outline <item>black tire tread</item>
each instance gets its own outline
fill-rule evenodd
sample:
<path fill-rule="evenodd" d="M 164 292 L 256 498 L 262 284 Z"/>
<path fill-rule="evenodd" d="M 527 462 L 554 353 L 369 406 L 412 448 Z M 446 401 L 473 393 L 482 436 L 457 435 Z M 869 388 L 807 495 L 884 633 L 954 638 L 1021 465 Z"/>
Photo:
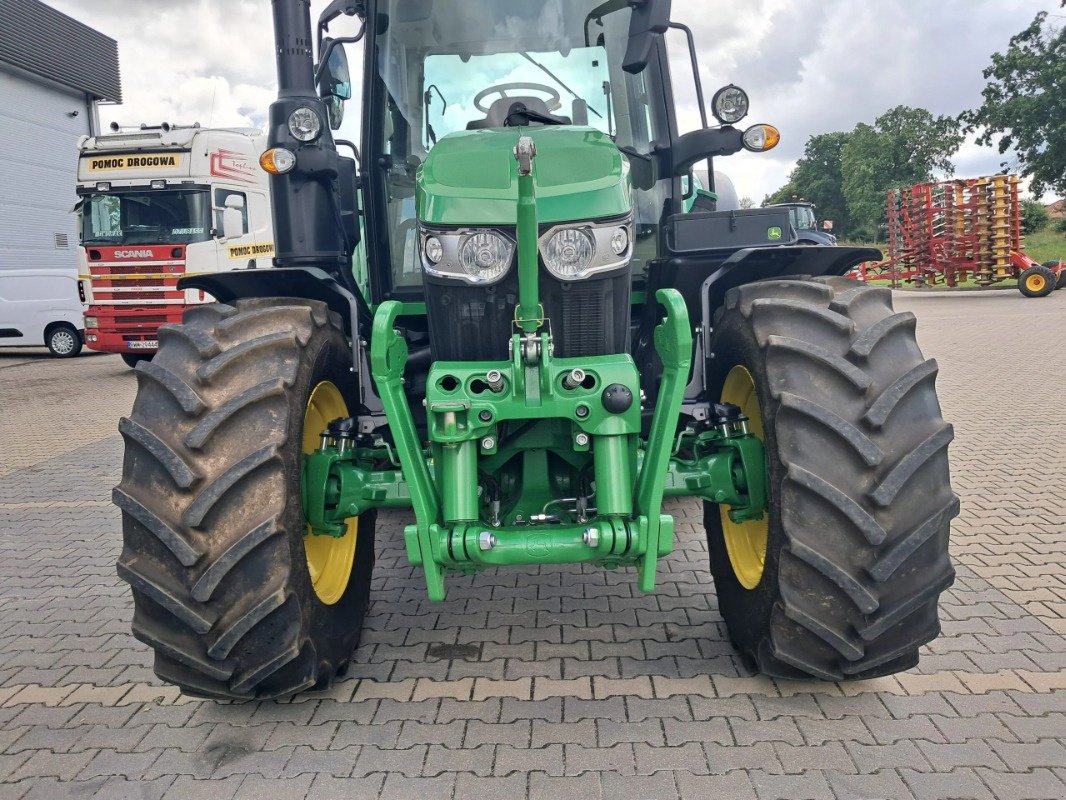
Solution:
<path fill-rule="evenodd" d="M 781 463 L 780 506 L 781 551 L 772 573 L 777 585 L 757 587 L 776 597 L 760 623 L 734 599 L 748 593 L 718 595 L 732 637 L 762 673 L 777 677 L 834 680 L 872 678 L 915 666 L 921 646 L 939 634 L 937 598 L 955 579 L 946 544 L 950 522 L 959 512 L 959 500 L 951 491 L 944 453 L 953 437 L 952 427 L 943 421 L 935 395 L 936 360 L 924 360 L 916 344 L 914 314 L 892 312 L 890 291 L 834 277 L 799 280 L 767 280 L 731 289 L 715 322 L 716 336 L 737 336 L 744 329 L 756 344 L 765 365 L 764 425 L 776 432 Z M 716 583 L 723 574 L 732 578 L 731 566 L 712 561 Z M 709 536 L 718 514 L 717 506 L 707 506 Z M 724 375 L 732 361 L 718 365 Z"/>
<path fill-rule="evenodd" d="M 132 414 L 120 424 L 127 444 L 123 478 L 112 497 L 123 513 L 124 550 L 116 566 L 120 577 L 131 585 L 135 603 L 133 634 L 154 649 L 156 674 L 194 696 L 217 698 L 279 697 L 315 686 L 327 687 L 352 650 L 329 656 L 312 639 L 310 603 L 316 603 L 303 563 L 296 564 L 290 530 L 302 535 L 303 518 L 298 506 L 283 502 L 281 486 L 291 486 L 291 449 L 282 453 L 296 419 L 285 394 L 302 368 L 305 382 L 319 353 L 350 353 L 339 318 L 320 302 L 273 299 L 238 301 L 236 307 L 216 304 L 193 307 L 182 324 L 161 327 L 160 348 L 153 360 L 137 365 L 138 393 Z M 373 519 L 370 515 L 366 538 L 370 568 L 373 561 Z M 357 642 L 362 619 L 351 619 L 350 628 Z M 255 435 L 245 435 L 245 424 L 257 426 Z M 319 644 L 333 653 L 341 644 Z"/>

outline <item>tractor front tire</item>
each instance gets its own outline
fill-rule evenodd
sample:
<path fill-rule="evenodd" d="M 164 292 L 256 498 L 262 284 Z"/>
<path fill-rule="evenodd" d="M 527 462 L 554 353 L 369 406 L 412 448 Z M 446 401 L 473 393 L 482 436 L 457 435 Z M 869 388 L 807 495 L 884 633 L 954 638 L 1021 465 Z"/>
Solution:
<path fill-rule="evenodd" d="M 123 549 L 116 569 L 131 586 L 134 600 L 133 634 L 155 650 L 155 673 L 193 696 L 224 698 L 276 697 L 327 686 L 347 664 L 358 643 L 368 605 L 374 557 L 374 514 L 352 520 L 343 538 L 308 536 L 301 500 L 302 453 L 313 448 L 326 424 L 354 406 L 351 352 L 338 317 L 323 304 L 282 298 L 195 307 L 186 313 L 183 324 L 162 326 L 158 354 L 137 365 L 138 391 L 131 416 L 119 424 L 126 444 L 122 479 L 113 496 L 123 517 Z"/>
<path fill-rule="evenodd" d="M 1036 265 L 1028 268 L 1021 273 L 1018 280 L 1019 291 L 1025 296 L 1031 298 L 1038 298 L 1050 295 L 1055 289 L 1058 278 L 1052 270 L 1042 265 Z"/>
<path fill-rule="evenodd" d="M 716 318 L 709 372 L 711 397 L 741 406 L 766 448 L 770 508 L 762 521 L 732 522 L 725 508 L 707 503 L 705 513 L 712 572 L 722 614 L 733 642 L 759 672 L 778 678 L 840 680 L 878 677 L 916 665 L 919 648 L 939 634 L 938 597 L 955 579 L 948 551 L 949 524 L 960 508 L 949 482 L 947 446 L 954 434 L 943 419 L 934 386 L 937 363 L 924 360 L 915 338 L 915 316 L 892 311 L 890 290 L 836 277 L 758 282 L 731 290 Z"/>

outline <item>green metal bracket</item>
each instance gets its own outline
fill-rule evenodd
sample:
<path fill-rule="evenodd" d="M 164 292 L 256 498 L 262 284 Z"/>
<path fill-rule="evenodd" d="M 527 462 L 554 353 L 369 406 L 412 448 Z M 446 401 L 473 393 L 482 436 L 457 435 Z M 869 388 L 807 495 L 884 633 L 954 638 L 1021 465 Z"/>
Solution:
<path fill-rule="evenodd" d="M 443 600 L 445 595 L 443 576 L 438 559 L 440 544 L 432 535 L 431 528 L 440 520 L 441 504 L 427 466 L 412 415 L 403 390 L 403 377 L 408 355 L 408 345 L 394 325 L 402 310 L 401 304 L 390 300 L 380 306 L 374 317 L 371 350 L 371 369 L 390 427 L 400 460 L 404 478 L 408 485 L 415 514 L 419 556 L 425 571 L 429 596 L 434 600 Z"/>
<path fill-rule="evenodd" d="M 673 289 L 660 289 L 656 294 L 656 298 L 666 311 L 663 322 L 654 330 L 654 341 L 664 369 L 643 463 L 637 481 L 635 502 L 637 511 L 648 520 L 648 542 L 639 571 L 639 587 L 643 592 L 654 591 L 661 525 L 661 511 L 665 479 L 692 359 L 692 339 L 687 308 L 681 294 Z"/>
<path fill-rule="evenodd" d="M 539 231 L 535 180 L 532 172 L 537 149 L 532 137 L 522 136 L 515 149 L 515 157 L 518 162 L 518 203 L 517 226 L 519 301 L 515 311 L 516 324 L 525 333 L 533 333 L 543 325 L 544 315 L 539 296 Z"/>

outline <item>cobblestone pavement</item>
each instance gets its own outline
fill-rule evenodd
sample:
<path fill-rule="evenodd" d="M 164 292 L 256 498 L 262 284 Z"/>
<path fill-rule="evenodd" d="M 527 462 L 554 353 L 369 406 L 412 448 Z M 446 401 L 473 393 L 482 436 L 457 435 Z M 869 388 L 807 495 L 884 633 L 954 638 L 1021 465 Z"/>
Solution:
<path fill-rule="evenodd" d="M 713 599 L 697 504 L 675 502 L 680 547 L 662 566 L 662 584 L 654 595 L 638 594 L 632 574 L 561 568 L 491 573 L 452 582 L 447 603 L 429 604 L 420 575 L 406 565 L 401 546 L 402 514 L 383 516 L 370 622 L 351 674 L 326 695 L 305 695 L 289 703 L 222 704 L 183 699 L 153 676 L 148 650 L 129 635 L 130 600 L 113 567 L 119 548 L 118 515 L 108 500 L 122 457 L 114 425 L 131 404 L 134 379 L 116 357 L 94 357 L 59 363 L 29 352 L 0 353 L 0 798 L 503 798 L 1033 798 L 1066 798 L 1066 442 L 1066 290 L 1044 300 L 1026 300 L 1011 291 L 958 295 L 897 294 L 897 306 L 916 311 L 925 353 L 940 360 L 942 404 L 957 430 L 953 480 L 964 509 L 953 531 L 958 583 L 942 597 L 943 636 L 927 648 L 919 669 L 895 677 L 853 684 L 777 683 L 749 675 L 733 653 Z"/>

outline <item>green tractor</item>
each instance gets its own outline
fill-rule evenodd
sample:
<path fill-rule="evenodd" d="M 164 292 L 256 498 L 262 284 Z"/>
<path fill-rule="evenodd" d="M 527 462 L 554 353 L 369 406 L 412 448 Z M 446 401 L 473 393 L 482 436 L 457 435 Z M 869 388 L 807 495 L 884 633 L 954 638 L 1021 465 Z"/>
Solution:
<path fill-rule="evenodd" d="M 123 477 L 113 496 L 122 513 L 124 545 L 117 569 L 134 590 L 133 634 L 154 649 L 156 673 L 192 695 L 215 697 L 275 697 L 329 684 L 353 656 L 369 605 L 378 508 L 412 509 L 403 542 L 433 601 L 445 599 L 448 575 L 487 569 L 578 563 L 633 570 L 641 591 L 654 591 L 657 563 L 675 548 L 675 526 L 663 498 L 702 499 L 714 589 L 732 641 L 757 670 L 774 677 L 837 680 L 880 676 L 911 667 L 938 630 L 937 596 L 953 582 L 947 533 L 959 506 L 949 484 L 947 446 L 953 435 L 935 397 L 936 364 L 918 351 L 914 315 L 893 313 L 890 292 L 840 277 L 876 250 L 793 246 L 787 210 L 715 211 L 713 191 L 697 190 L 691 174 L 701 161 L 774 147 L 779 135 L 769 125 L 735 126 L 747 114 L 747 95 L 732 84 L 715 94 L 710 107 L 719 124 L 680 134 L 665 34 L 678 28 L 696 65 L 691 32 L 670 19 L 670 0 L 336 0 L 312 29 L 308 0 L 273 0 L 280 93 L 270 112 L 270 147 L 261 164 L 271 174 L 277 248 L 274 268 L 185 277 L 182 287 L 206 291 L 219 302 L 189 310 L 182 324 L 161 328 L 159 354 L 137 366 L 138 392 L 132 414 L 119 424 L 126 443 Z M 352 92 L 345 47 L 360 43 L 364 54 L 360 144 L 334 139 Z M 328 29 L 345 15 L 356 34 L 331 38 Z"/>

